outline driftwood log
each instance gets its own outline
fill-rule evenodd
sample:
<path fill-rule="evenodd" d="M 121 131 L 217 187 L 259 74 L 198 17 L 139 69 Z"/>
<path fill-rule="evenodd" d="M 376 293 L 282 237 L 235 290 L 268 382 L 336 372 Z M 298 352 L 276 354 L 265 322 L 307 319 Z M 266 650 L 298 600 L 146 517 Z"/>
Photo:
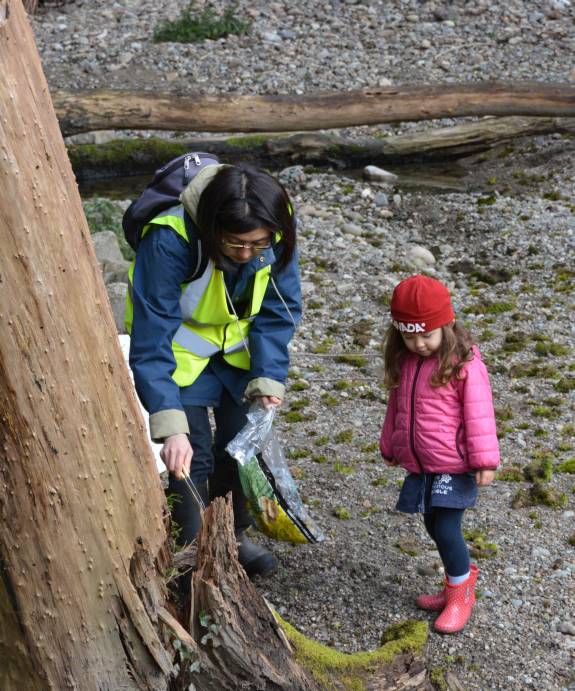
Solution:
<path fill-rule="evenodd" d="M 182 96 L 172 93 L 109 91 L 105 90 L 68 92 L 58 91 L 51 94 L 63 135 L 103 129 L 131 129 L 218 132 L 304 131 L 396 122 L 467 116 L 530 116 L 575 117 L 575 86 L 570 84 L 485 82 L 475 83 L 422 86 L 397 86 L 359 90 L 343 93 L 324 93 L 295 96 L 268 95 L 248 96 L 228 94 L 221 96 L 198 95 Z"/>
<path fill-rule="evenodd" d="M 233 162 L 246 157 L 255 165 L 276 169 L 295 164 L 332 165 L 351 168 L 367 164 L 401 164 L 416 160 L 434 161 L 465 156 L 507 143 L 520 137 L 556 133 L 575 133 L 575 118 L 513 117 L 501 118 L 487 117 L 475 122 L 376 139 L 351 140 L 332 133 L 272 133 L 231 137 L 185 138 L 168 142 L 158 138 L 134 139 L 118 139 L 99 145 L 69 144 L 68 153 L 78 180 L 83 181 L 97 178 L 134 175 L 134 170 L 143 175 L 150 174 L 169 159 L 190 151 L 209 151 L 225 162 Z"/>

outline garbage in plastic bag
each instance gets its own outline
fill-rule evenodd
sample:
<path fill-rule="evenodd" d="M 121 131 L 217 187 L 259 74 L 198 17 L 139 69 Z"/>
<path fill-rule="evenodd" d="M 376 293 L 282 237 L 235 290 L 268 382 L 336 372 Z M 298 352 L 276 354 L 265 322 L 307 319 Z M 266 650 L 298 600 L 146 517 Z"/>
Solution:
<path fill-rule="evenodd" d="M 242 487 L 252 513 L 260 530 L 265 534 L 275 539 L 295 543 L 313 543 L 323 540 L 324 536 L 307 513 L 304 507 L 273 428 L 275 408 L 265 409 L 258 404 L 254 404 L 247 414 L 248 422 L 227 446 L 226 450 L 238 463 L 239 474 Z"/>

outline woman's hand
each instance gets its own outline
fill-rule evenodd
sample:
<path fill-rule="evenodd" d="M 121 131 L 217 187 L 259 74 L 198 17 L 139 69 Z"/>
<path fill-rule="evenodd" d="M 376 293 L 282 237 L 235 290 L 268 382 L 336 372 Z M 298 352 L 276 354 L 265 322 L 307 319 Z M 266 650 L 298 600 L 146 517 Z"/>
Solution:
<path fill-rule="evenodd" d="M 476 482 L 478 486 L 487 486 L 491 484 L 495 477 L 495 470 L 488 470 L 479 470 L 475 472 L 475 476 Z"/>
<path fill-rule="evenodd" d="M 282 404 L 283 400 L 281 398 L 274 396 L 258 396 L 257 399 L 259 403 L 263 408 L 268 409 L 274 407 L 278 407 Z"/>
<path fill-rule="evenodd" d="M 388 459 L 384 458 L 384 463 L 389 466 L 397 466 L 399 465 L 399 461 L 395 459 Z"/>
<path fill-rule="evenodd" d="M 181 480 L 189 474 L 193 453 L 187 434 L 177 434 L 167 437 L 160 451 L 160 457 L 166 466 L 169 472 L 173 474 L 177 479 Z"/>

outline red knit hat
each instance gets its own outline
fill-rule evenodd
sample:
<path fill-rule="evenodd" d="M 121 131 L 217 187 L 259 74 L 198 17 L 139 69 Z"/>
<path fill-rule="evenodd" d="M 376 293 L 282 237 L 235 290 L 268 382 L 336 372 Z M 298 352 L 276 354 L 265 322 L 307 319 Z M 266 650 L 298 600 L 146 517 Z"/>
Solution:
<path fill-rule="evenodd" d="M 435 279 L 420 275 L 416 275 L 400 282 L 394 289 L 391 302 L 391 313 L 394 325 L 400 332 L 411 333 L 421 333 L 428 332 L 448 324 L 453 321 L 455 317 L 451 302 L 449 291 L 442 283 Z"/>

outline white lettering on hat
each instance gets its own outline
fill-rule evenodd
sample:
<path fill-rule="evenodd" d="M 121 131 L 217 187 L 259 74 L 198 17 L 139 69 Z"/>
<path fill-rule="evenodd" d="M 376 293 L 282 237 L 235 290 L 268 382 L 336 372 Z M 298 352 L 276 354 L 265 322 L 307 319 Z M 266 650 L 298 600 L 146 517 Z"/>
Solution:
<path fill-rule="evenodd" d="M 418 333 L 425 332 L 426 322 L 418 323 L 405 323 L 392 320 L 393 326 L 401 332 L 410 333 Z"/>

